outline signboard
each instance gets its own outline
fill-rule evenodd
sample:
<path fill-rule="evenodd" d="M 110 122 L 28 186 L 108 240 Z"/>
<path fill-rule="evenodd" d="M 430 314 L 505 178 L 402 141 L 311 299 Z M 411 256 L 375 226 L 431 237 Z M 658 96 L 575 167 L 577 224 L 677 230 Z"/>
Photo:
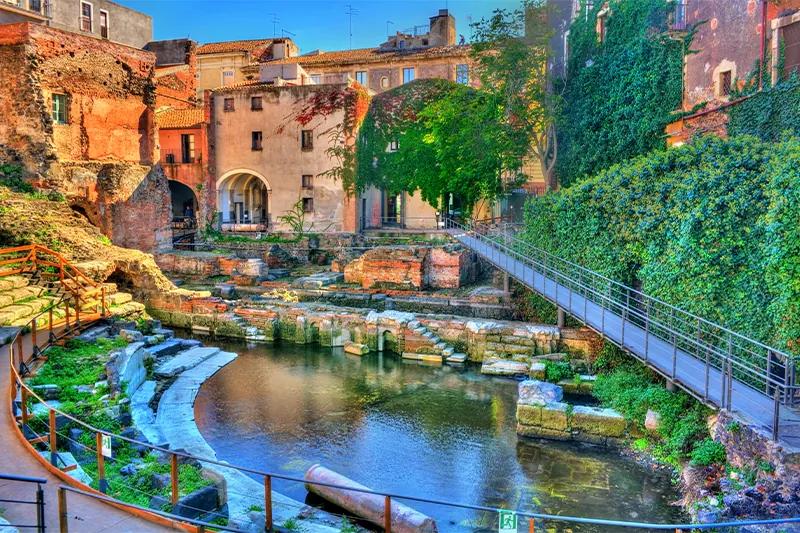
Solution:
<path fill-rule="evenodd" d="M 501 510 L 499 513 L 499 533 L 517 533 L 517 517 L 516 512 L 512 511 L 507 511 Z"/>
<path fill-rule="evenodd" d="M 112 458 L 112 449 L 111 436 L 107 435 L 102 435 L 102 444 L 101 451 L 102 455 L 108 458 Z"/>

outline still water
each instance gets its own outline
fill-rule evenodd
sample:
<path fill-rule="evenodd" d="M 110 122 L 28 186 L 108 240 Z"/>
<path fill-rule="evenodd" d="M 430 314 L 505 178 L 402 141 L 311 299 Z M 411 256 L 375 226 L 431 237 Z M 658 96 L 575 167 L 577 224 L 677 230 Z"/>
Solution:
<path fill-rule="evenodd" d="M 241 355 L 202 386 L 194 408 L 200 431 L 222 460 L 263 470 L 301 477 L 312 464 L 321 464 L 375 490 L 407 494 L 462 503 L 555 514 L 648 522 L 681 522 L 684 517 L 670 503 L 679 498 L 667 475 L 640 465 L 612 451 L 588 445 L 526 439 L 515 435 L 516 380 L 482 376 L 479 367 L 427 366 L 386 353 L 361 357 L 344 354 L 342 350 L 284 343 L 254 344 L 207 338 L 203 342 Z M 436 519 L 440 532 L 496 529 L 496 515 L 412 502 L 404 502 Z M 302 484 L 274 481 L 274 489 L 303 502 L 307 494 Z M 547 523 L 547 531 L 604 532 L 621 529 Z"/>

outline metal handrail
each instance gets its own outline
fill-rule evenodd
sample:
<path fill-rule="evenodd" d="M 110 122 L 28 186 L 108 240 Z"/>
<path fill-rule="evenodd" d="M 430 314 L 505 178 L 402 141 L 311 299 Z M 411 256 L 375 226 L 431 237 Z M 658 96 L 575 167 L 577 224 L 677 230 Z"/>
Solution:
<path fill-rule="evenodd" d="M 772 425 L 773 440 L 778 438 L 780 404 L 795 404 L 800 387 L 796 384 L 795 362 L 790 355 L 648 295 L 570 261 L 561 258 L 510 235 L 507 227 L 501 228 L 495 225 L 467 226 L 446 218 L 443 226 L 452 233 L 460 232 L 473 238 L 499 254 L 504 254 L 506 265 L 496 265 L 516 278 L 516 263 L 528 268 L 556 285 L 555 304 L 562 306 L 558 299 L 558 287 L 569 291 L 570 297 L 574 293 L 604 310 L 617 315 L 622 321 L 622 343 L 624 346 L 624 326 L 626 322 L 637 326 L 646 332 L 646 338 L 656 338 L 674 347 L 672 378 L 678 350 L 704 365 L 720 371 L 723 375 L 723 387 L 720 407 L 730 408 L 734 377 L 740 383 L 774 402 Z M 689 387 L 683 387 L 708 404 L 709 382 L 707 377 L 703 397 Z M 783 376 L 774 371 L 776 365 L 783 368 Z M 647 343 L 643 357 L 647 361 Z M 510 269 L 508 262 L 515 263 Z"/>
<path fill-rule="evenodd" d="M 170 456 L 173 469 L 177 469 L 178 458 L 184 458 L 263 477 L 265 486 L 267 529 L 272 529 L 272 508 L 271 485 L 273 479 L 309 484 L 384 497 L 386 502 L 386 516 L 391 516 L 391 500 L 405 500 L 471 510 L 499 513 L 502 509 L 427 498 L 405 494 L 375 491 L 367 488 L 362 488 L 323 482 L 268 472 L 162 448 L 149 443 L 144 443 L 96 428 L 50 405 L 24 383 L 14 364 L 14 341 L 20 338 L 23 330 L 19 330 L 11 344 L 9 352 L 12 384 L 11 393 L 12 415 L 16 392 L 16 383 L 26 392 L 25 396 L 35 398 L 49 410 L 51 422 L 57 414 L 74 422 L 99 436 L 106 435 L 134 445 L 142 446 Z M 800 523 L 800 518 L 747 521 L 709 524 L 659 524 L 576 517 L 518 511 L 517 515 L 532 520 L 540 520 L 641 529 L 672 530 L 712 529 L 722 527 L 741 527 L 752 525 Z M 239 531 L 232 529 L 210 524 L 138 506 L 95 493 L 69 487 L 60 487 L 64 490 L 85 495 L 107 502 L 141 510 L 165 517 L 197 525 L 199 531 L 203 531 L 206 526 L 228 531 Z M 51 459 L 57 452 L 55 438 L 51 438 Z M 54 338 L 52 335 L 41 350 L 43 352 L 53 345 Z M 62 526 L 66 524 L 66 511 L 60 514 Z M 178 487 L 173 484 L 173 502 L 175 502 Z M 100 446 L 97 447 L 98 460 L 102 462 Z M 177 471 L 173 471 L 173 479 L 177 479 Z M 24 354 L 20 353 L 20 359 L 24 361 Z M 42 313 L 31 321 L 33 322 L 39 317 Z"/>
<path fill-rule="evenodd" d="M 34 529 L 39 533 L 45 533 L 46 529 L 46 523 L 44 511 L 45 503 L 42 485 L 47 483 L 48 479 L 14 475 L 0 473 L 0 480 L 27 483 L 34 483 L 37 485 L 36 490 L 36 499 L 32 501 L 30 500 L 12 499 L 4 498 L 0 499 L 0 503 L 9 503 L 21 505 L 36 505 L 36 524 L 18 524 L 12 523 L 0 524 L 3 527 L 8 527 L 28 529 Z"/>

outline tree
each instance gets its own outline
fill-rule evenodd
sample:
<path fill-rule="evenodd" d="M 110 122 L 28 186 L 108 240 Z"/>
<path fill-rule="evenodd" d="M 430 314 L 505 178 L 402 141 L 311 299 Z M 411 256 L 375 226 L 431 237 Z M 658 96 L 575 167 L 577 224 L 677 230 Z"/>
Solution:
<path fill-rule="evenodd" d="M 503 9 L 495 10 L 490 18 L 482 20 L 472 25 L 475 31 L 471 54 L 483 90 L 493 96 L 502 108 L 504 117 L 507 143 L 514 143 L 538 160 L 548 188 L 554 188 L 556 182 L 553 175 L 558 149 L 555 126 L 561 102 L 560 97 L 551 91 L 548 76 L 548 65 L 552 57 L 549 42 L 553 34 L 547 23 L 548 7 L 545 0 L 523 0 L 520 8 L 513 11 Z"/>

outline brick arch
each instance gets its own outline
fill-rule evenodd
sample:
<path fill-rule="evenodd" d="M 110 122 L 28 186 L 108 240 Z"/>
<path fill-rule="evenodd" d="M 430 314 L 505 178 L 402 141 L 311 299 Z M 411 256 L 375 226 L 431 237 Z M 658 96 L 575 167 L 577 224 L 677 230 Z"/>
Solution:
<path fill-rule="evenodd" d="M 88 220 L 92 225 L 101 230 L 104 234 L 109 235 L 104 226 L 105 226 L 103 218 L 100 214 L 95 203 L 79 197 L 70 197 L 68 200 L 69 205 L 73 212 L 74 212 Z"/>

